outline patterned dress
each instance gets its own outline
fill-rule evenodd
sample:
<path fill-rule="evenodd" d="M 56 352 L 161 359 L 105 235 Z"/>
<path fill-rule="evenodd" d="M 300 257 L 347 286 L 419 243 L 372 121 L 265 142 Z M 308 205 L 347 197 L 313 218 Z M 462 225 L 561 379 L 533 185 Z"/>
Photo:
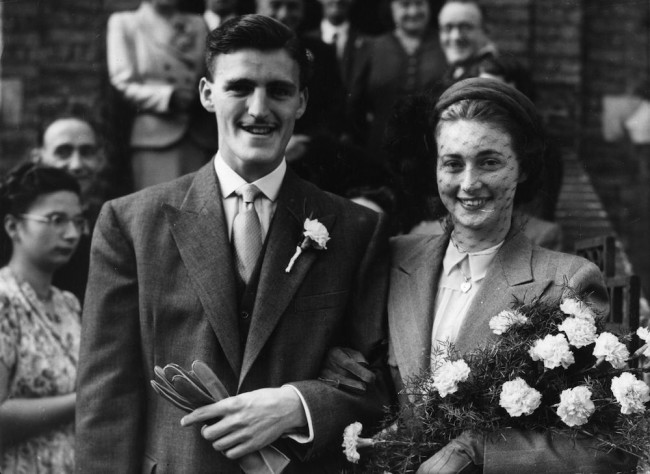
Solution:
<path fill-rule="evenodd" d="M 42 302 L 28 283 L 18 280 L 8 267 L 0 268 L 0 362 L 6 366 L 9 372 L 8 398 L 32 398 L 58 396 L 75 392 L 80 332 L 80 304 L 72 294 L 52 287 L 54 314 L 49 314 Z M 64 426 L 5 449 L 0 458 L 0 472 L 10 474 L 50 473 L 54 474 L 74 472 L 74 423 Z"/>

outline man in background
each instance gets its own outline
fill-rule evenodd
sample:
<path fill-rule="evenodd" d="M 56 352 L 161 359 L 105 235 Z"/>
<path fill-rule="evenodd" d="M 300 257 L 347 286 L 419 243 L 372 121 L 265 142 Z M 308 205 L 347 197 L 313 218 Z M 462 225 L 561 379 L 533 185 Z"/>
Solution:
<path fill-rule="evenodd" d="M 106 168 L 106 161 L 95 130 L 92 124 L 80 116 L 72 115 L 64 115 L 53 120 L 44 130 L 40 138 L 39 146 L 32 150 L 32 159 L 44 165 L 65 169 L 79 182 L 84 213 L 89 220 L 90 226 L 88 233 L 82 236 L 76 251 L 72 258 L 54 274 L 53 285 L 71 292 L 83 303 L 88 274 L 90 247 L 90 235 L 101 206 L 108 196 L 109 192 L 103 175 Z"/>

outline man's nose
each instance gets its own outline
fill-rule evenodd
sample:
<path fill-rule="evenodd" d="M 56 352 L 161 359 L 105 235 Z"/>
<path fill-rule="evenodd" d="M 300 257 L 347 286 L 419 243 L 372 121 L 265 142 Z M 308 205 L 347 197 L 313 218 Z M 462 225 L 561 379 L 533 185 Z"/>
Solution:
<path fill-rule="evenodd" d="M 74 172 L 82 169 L 84 165 L 79 148 L 75 148 L 72 153 L 68 162 L 68 170 Z"/>
<path fill-rule="evenodd" d="M 265 118 L 268 114 L 268 98 L 265 90 L 261 89 L 256 89 L 249 99 L 248 108 L 248 113 L 252 116 L 256 118 Z"/>

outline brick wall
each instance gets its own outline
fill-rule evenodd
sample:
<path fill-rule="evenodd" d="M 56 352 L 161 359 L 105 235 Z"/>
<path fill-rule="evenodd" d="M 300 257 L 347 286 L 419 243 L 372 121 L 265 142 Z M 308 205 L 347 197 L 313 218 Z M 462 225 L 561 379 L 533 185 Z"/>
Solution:
<path fill-rule="evenodd" d="M 12 108 L 3 106 L 0 128 L 0 168 L 5 169 L 24 156 L 28 148 L 35 143 L 41 121 L 67 107 L 81 104 L 95 109 L 100 103 L 98 92 L 102 80 L 103 56 L 103 37 L 102 30 L 105 20 L 101 0 L 59 0 L 55 2 L 44 2 L 36 0 L 21 0 L 14 2 L 4 2 L 1 23 L 4 41 L 4 48 L 1 61 L 3 104 L 12 104 Z"/>

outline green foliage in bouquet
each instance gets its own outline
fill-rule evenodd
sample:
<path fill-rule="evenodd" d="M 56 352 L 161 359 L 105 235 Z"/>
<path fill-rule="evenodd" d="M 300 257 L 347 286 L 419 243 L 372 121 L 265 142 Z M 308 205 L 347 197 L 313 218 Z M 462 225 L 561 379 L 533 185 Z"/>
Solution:
<path fill-rule="evenodd" d="M 450 343 L 432 353 L 432 370 L 406 381 L 402 396 L 409 399 L 388 422 L 392 426 L 370 439 L 360 438 L 361 425 L 355 423 L 346 429 L 343 445 L 349 461 L 359 463 L 350 472 L 413 473 L 421 463 L 466 430 L 484 434 L 495 433 L 507 428 L 538 431 L 553 431 L 572 436 L 595 436 L 603 450 L 620 449 L 643 458 L 650 436 L 650 412 L 645 409 L 650 397 L 650 388 L 632 374 L 642 370 L 628 368 L 629 353 L 618 337 L 605 331 L 604 322 L 574 295 L 562 301 L 535 300 L 527 304 L 515 300 L 512 310 L 502 312 L 490 320 L 490 327 L 497 336 L 487 343 L 461 356 Z M 372 445 L 355 461 L 357 449 Z M 628 342 L 633 335 L 620 336 Z"/>

